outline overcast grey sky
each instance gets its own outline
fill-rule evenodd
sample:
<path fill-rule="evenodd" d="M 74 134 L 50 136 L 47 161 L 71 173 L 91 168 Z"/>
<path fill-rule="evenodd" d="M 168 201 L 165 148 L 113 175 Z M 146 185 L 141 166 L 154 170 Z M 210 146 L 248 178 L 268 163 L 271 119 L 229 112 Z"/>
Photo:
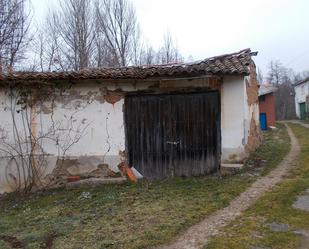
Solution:
<path fill-rule="evenodd" d="M 278 59 L 286 66 L 298 71 L 309 70 L 309 0 L 204 0 L 131 0 L 135 6 L 141 28 L 146 40 L 156 48 L 161 44 L 163 35 L 168 31 L 176 38 L 179 49 L 185 57 L 192 56 L 196 60 L 203 59 L 212 56 L 236 51 L 250 47 L 253 51 L 258 51 L 259 55 L 255 58 L 256 64 L 265 71 L 266 66 L 271 59 Z M 40 24 L 50 5 L 55 5 L 56 0 L 32 0 L 34 8 L 34 18 Z"/>

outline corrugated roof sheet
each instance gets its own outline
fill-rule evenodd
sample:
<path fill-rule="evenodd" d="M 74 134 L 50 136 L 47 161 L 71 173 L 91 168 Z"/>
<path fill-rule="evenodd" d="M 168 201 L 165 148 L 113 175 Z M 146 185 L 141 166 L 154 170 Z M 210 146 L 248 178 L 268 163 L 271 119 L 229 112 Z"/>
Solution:
<path fill-rule="evenodd" d="M 222 55 L 213 57 L 200 61 L 192 63 L 173 64 L 165 65 L 139 66 L 134 66 L 115 68 L 103 68 L 87 69 L 79 71 L 57 72 L 15 72 L 4 75 L 0 75 L 0 81 L 42 81 L 65 80 L 70 79 L 74 80 L 81 79 L 106 79 L 110 80 L 123 79 L 137 79 L 158 78 L 166 77 L 170 78 L 175 77 L 191 77 L 203 75 L 249 75 L 249 65 L 253 62 L 250 56 L 255 56 L 258 52 L 252 52 L 249 48 L 235 53 Z"/>

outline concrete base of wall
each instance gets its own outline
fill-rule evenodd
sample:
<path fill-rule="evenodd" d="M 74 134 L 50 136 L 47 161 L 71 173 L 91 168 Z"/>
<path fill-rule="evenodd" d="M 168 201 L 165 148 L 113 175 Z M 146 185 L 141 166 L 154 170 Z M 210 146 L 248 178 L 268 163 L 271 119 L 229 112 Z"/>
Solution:
<path fill-rule="evenodd" d="M 238 173 L 242 170 L 244 165 L 242 164 L 221 164 L 221 174 L 224 176 L 228 175 L 232 175 Z"/>
<path fill-rule="evenodd" d="M 247 155 L 244 148 L 236 148 L 238 149 L 232 148 L 223 148 L 222 151 L 221 162 L 224 163 L 239 163 L 243 161 Z"/>
<path fill-rule="evenodd" d="M 68 175 L 79 175 L 81 176 L 99 170 L 102 165 L 106 165 L 110 170 L 115 172 L 115 173 L 119 172 L 118 166 L 121 162 L 121 159 L 119 155 L 107 155 L 105 156 L 87 156 L 75 157 L 77 156 L 66 157 L 64 161 L 59 160 L 57 156 L 46 156 L 46 166 L 39 169 L 41 177 L 43 184 L 48 185 L 55 175 L 59 175 L 65 179 Z M 15 190 L 16 183 L 14 179 L 18 179 L 18 171 L 15 164 L 7 158 L 0 158 L 0 194 L 6 192 L 11 192 Z M 21 175 L 23 171 L 20 169 Z"/>

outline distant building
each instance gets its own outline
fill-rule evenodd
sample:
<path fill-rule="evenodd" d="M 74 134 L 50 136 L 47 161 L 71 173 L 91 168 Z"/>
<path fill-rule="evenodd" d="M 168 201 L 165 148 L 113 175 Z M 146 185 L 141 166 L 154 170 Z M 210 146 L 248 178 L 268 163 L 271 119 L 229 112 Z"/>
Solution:
<path fill-rule="evenodd" d="M 274 93 L 277 89 L 277 88 L 272 85 L 267 84 L 269 85 L 260 85 L 259 92 L 259 100 L 260 120 L 260 125 L 262 130 L 267 130 L 267 128 L 271 126 L 275 126 L 276 116 Z"/>
<path fill-rule="evenodd" d="M 295 100 L 296 114 L 299 119 L 306 119 L 308 118 L 309 104 L 309 77 L 297 83 L 294 85 L 295 91 Z"/>

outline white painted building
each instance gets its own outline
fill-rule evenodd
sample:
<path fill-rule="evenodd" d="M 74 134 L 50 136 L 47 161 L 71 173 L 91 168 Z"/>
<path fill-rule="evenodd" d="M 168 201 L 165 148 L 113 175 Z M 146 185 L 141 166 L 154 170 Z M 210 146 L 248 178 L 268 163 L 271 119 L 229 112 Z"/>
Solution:
<path fill-rule="evenodd" d="M 197 63 L 142 67 L 131 67 L 115 69 L 110 68 L 63 73 L 21 73 L 4 76 L 0 83 L 0 126 L 1 132 L 0 191 L 10 191 L 20 175 L 27 174 L 17 170 L 15 164 L 20 164 L 19 155 L 15 153 L 21 151 L 34 154 L 30 158 L 34 165 L 40 165 L 39 171 L 42 178 L 53 176 L 63 170 L 74 176 L 97 170 L 100 165 L 107 165 L 112 171 L 117 171 L 119 165 L 123 162 L 138 169 L 145 176 L 151 178 L 159 178 L 171 176 L 190 176 L 207 174 L 218 170 L 221 162 L 238 162 L 243 160 L 251 150 L 255 149 L 260 143 L 258 99 L 258 88 L 254 63 L 250 56 L 257 55 L 248 49 L 237 53 L 214 57 Z M 25 148 L 20 149 L 17 142 L 19 137 L 26 142 L 28 134 L 38 143 L 31 145 L 21 142 Z"/>
<path fill-rule="evenodd" d="M 308 118 L 309 104 L 309 78 L 306 78 L 306 79 L 299 82 L 294 85 L 295 93 L 295 102 L 296 114 L 299 119 L 303 119 Z"/>

